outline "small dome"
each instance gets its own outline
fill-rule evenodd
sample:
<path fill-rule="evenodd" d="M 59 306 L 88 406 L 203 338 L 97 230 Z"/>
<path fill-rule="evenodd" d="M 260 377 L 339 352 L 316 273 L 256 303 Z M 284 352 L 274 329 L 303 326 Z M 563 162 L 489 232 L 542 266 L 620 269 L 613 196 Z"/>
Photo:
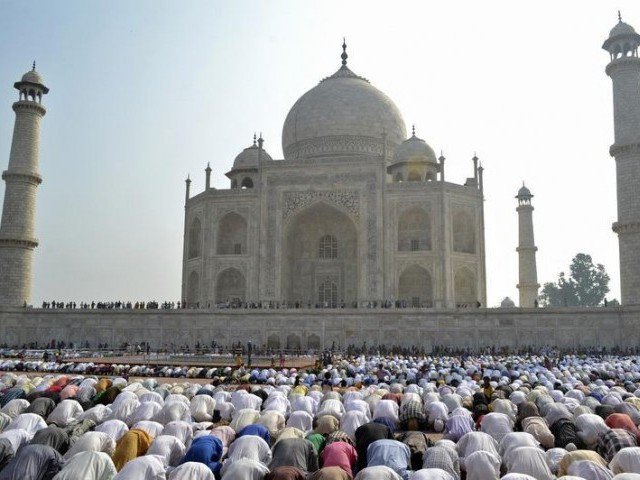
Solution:
<path fill-rule="evenodd" d="M 233 170 L 238 169 L 257 168 L 258 164 L 258 156 L 259 148 L 254 140 L 254 144 L 244 149 L 241 153 L 237 155 L 234 161 Z M 269 154 L 263 148 L 261 157 L 263 161 L 273 161 Z"/>
<path fill-rule="evenodd" d="M 331 155 L 378 155 L 382 153 L 382 135 L 386 133 L 389 144 L 393 149 L 406 138 L 406 129 L 400 111 L 389 97 L 343 65 L 335 74 L 323 80 L 316 86 L 300 97 L 288 113 L 283 127 L 282 140 L 283 151 L 286 159 L 309 158 Z"/>
<path fill-rule="evenodd" d="M 614 27 L 610 32 L 609 38 L 611 38 L 622 35 L 637 34 L 634 28 L 628 24 L 620 20 Z"/>
<path fill-rule="evenodd" d="M 41 75 L 34 69 L 23 75 L 21 81 L 24 82 L 41 85 L 44 85 L 44 81 Z"/>
<path fill-rule="evenodd" d="M 502 308 L 515 308 L 515 304 L 513 300 L 508 297 L 506 297 L 501 301 L 500 306 Z"/>
<path fill-rule="evenodd" d="M 411 137 L 403 142 L 396 150 L 394 156 L 394 163 L 405 162 L 426 162 L 438 164 L 435 153 L 431 147 L 422 139 L 418 138 L 414 133 Z"/>
<path fill-rule="evenodd" d="M 533 196 L 528 188 L 523 184 L 523 185 L 518 191 L 517 197 L 531 197 Z"/>

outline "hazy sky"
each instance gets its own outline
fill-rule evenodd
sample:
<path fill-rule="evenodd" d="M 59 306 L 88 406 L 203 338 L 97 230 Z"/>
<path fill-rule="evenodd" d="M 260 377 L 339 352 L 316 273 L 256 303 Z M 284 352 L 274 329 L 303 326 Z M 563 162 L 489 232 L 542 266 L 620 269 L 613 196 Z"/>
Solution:
<path fill-rule="evenodd" d="M 471 158 L 476 150 L 485 168 L 488 303 L 495 306 L 506 295 L 517 300 L 517 216 L 514 196 L 524 179 L 533 192 L 539 282 L 552 281 L 578 251 L 589 253 L 611 274 L 612 297 L 619 297 L 618 245 L 610 224 L 616 219 L 615 162 L 607 153 L 613 138 L 611 82 L 604 72 L 609 56 L 601 48 L 621 9 L 624 20 L 640 29 L 640 3 L 636 0 L 587 2 L 583 0 L 522 2 L 330 1 L 101 1 L 29 2 L 0 0 L 0 168 L 7 168 L 14 117 L 11 106 L 18 93 L 11 87 L 35 60 L 51 91 L 44 99 L 48 112 L 43 122 L 40 163 L 44 182 L 38 190 L 37 234 L 40 240 L 34 267 L 34 304 L 43 300 L 180 299 L 183 228 L 184 177 L 190 172 L 194 194 L 203 190 L 205 165 L 211 161 L 213 187 L 228 188 L 226 176 L 235 156 L 250 143 L 254 131 L 262 131 L 268 153 L 282 159 L 281 130 L 286 114 L 297 98 L 339 67 L 342 37 L 347 37 L 350 68 L 391 97 L 401 111 L 408 128 L 415 122 L 418 135 L 447 156 L 447 180 L 461 183 L 472 174 Z"/>

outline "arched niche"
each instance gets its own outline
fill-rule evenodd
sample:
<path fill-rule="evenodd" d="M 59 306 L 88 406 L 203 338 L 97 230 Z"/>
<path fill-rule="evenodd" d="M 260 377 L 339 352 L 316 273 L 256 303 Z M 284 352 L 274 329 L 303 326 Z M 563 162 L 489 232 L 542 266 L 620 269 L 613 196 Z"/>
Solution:
<path fill-rule="evenodd" d="M 242 302 L 246 300 L 246 281 L 244 275 L 237 268 L 228 268 L 219 273 L 216 280 L 216 302 Z"/>
<path fill-rule="evenodd" d="M 476 232 L 474 216 L 468 211 L 464 210 L 458 210 L 453 212 L 452 221 L 453 247 L 453 252 L 468 253 L 472 254 L 476 253 Z"/>
<path fill-rule="evenodd" d="M 219 255 L 243 255 L 247 253 L 247 233 L 248 227 L 246 219 L 242 216 L 234 212 L 229 212 L 218 222 L 217 244 L 216 253 Z"/>
<path fill-rule="evenodd" d="M 461 307 L 476 307 L 478 300 L 476 284 L 476 277 L 475 273 L 466 267 L 462 267 L 455 272 L 454 281 L 454 293 L 456 306 Z"/>
<path fill-rule="evenodd" d="M 200 219 L 196 217 L 192 221 L 189 229 L 188 244 L 188 259 L 196 258 L 201 256 L 202 244 L 202 231 Z"/>
<path fill-rule="evenodd" d="M 200 277 L 197 272 L 193 271 L 189 275 L 187 283 L 187 289 L 186 302 L 188 307 L 193 308 L 199 306 L 200 298 Z"/>
<path fill-rule="evenodd" d="M 420 251 L 431 250 L 431 223 L 429 214 L 423 208 L 417 207 L 412 207 L 402 212 L 398 220 L 398 251 Z"/>
<path fill-rule="evenodd" d="M 433 287 L 430 273 L 424 268 L 418 265 L 413 265 L 408 267 L 401 273 L 398 283 L 398 298 L 406 303 L 407 306 L 414 307 L 433 307 Z"/>

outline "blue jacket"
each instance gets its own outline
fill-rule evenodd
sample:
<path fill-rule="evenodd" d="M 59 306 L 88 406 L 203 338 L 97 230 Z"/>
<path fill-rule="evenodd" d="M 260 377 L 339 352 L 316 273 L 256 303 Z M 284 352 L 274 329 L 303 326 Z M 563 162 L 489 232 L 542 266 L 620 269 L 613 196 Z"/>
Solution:
<path fill-rule="evenodd" d="M 203 463 L 209 467 L 215 475 L 220 471 L 222 465 L 220 462 L 223 450 L 222 441 L 212 435 L 196 438 L 193 442 L 180 463 L 193 462 Z"/>

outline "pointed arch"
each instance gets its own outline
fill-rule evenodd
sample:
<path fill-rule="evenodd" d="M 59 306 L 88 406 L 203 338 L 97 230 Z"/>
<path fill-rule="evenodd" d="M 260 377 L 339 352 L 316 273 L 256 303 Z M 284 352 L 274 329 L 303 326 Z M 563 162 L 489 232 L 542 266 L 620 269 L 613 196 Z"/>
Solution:
<path fill-rule="evenodd" d="M 398 222 L 398 237 L 397 244 L 398 251 L 420 251 L 431 250 L 431 222 L 429 214 L 422 207 L 412 207 L 401 212 Z"/>
<path fill-rule="evenodd" d="M 468 253 L 472 254 L 476 253 L 476 229 L 474 216 L 469 210 L 455 210 L 452 217 L 453 252 Z"/>
<path fill-rule="evenodd" d="M 323 201 L 317 201 L 300 211 L 290 220 L 285 229 L 282 262 L 282 290 L 285 300 L 292 303 L 315 304 L 319 301 L 320 285 L 328 280 L 335 285 L 335 297 L 332 293 L 333 287 L 329 286 L 329 302 L 334 303 L 344 301 L 348 303 L 357 300 L 358 290 L 358 234 L 355 223 L 346 213 Z"/>
<path fill-rule="evenodd" d="M 232 267 L 224 270 L 218 274 L 216 281 L 216 302 L 242 302 L 246 300 L 246 281 L 244 275 L 237 269 Z"/>
<path fill-rule="evenodd" d="M 247 233 L 248 227 L 246 219 L 242 216 L 234 212 L 229 212 L 218 222 L 217 247 L 217 255 L 243 255 L 247 253 Z"/>
<path fill-rule="evenodd" d="M 188 278 L 187 285 L 187 289 L 186 302 L 188 307 L 192 308 L 197 307 L 200 301 L 200 276 L 196 271 L 192 271 Z"/>
<path fill-rule="evenodd" d="M 431 307 L 433 304 L 433 289 L 431 275 L 426 269 L 418 265 L 413 265 L 406 268 L 400 275 L 398 283 L 398 298 L 403 301 L 409 306 L 414 307 Z"/>
<path fill-rule="evenodd" d="M 411 182 L 418 182 L 422 180 L 422 176 L 420 171 L 418 170 L 413 169 L 409 171 L 408 175 L 407 180 Z"/>
<path fill-rule="evenodd" d="M 466 267 L 462 267 L 455 272 L 454 281 L 454 292 L 455 302 L 457 307 L 474 307 L 478 301 L 478 298 L 476 284 L 476 276 L 473 271 Z"/>
<path fill-rule="evenodd" d="M 200 219 L 197 217 L 192 220 L 191 225 L 189 229 L 188 246 L 188 259 L 196 258 L 201 256 L 202 244 L 202 231 Z"/>
<path fill-rule="evenodd" d="M 240 187 L 243 189 L 250 189 L 254 187 L 253 180 L 249 177 L 244 177 L 242 181 Z"/>

